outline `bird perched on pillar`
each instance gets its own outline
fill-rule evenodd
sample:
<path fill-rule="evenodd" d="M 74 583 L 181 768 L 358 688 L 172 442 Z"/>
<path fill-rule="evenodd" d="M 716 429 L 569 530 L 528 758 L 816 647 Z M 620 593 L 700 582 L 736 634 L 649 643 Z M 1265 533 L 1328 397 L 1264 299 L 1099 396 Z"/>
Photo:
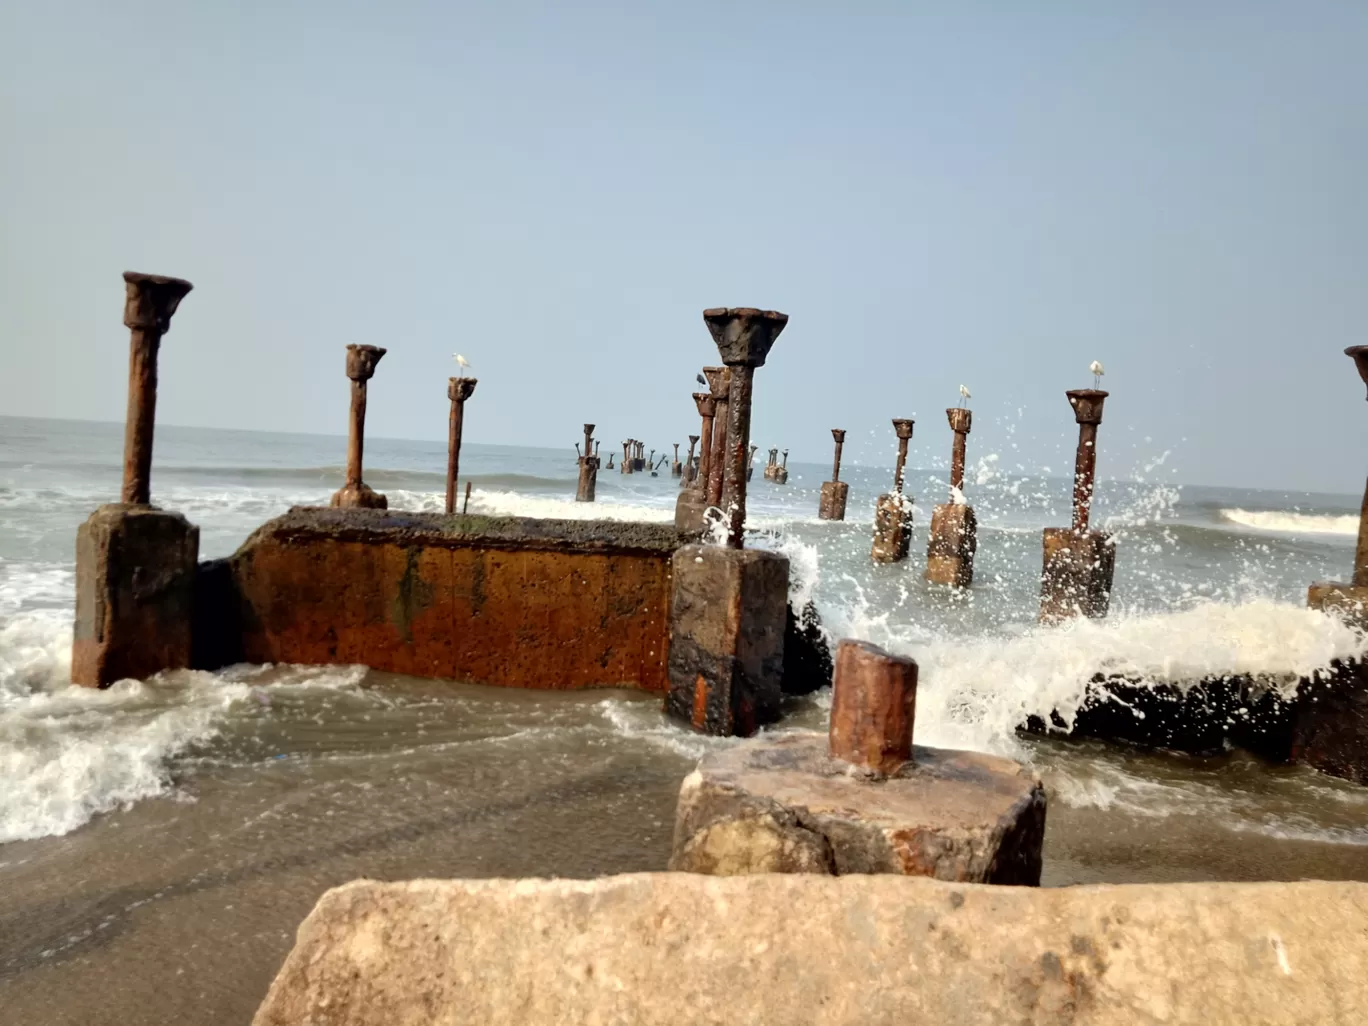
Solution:
<path fill-rule="evenodd" d="M 464 356 L 458 353 L 453 353 L 453 358 L 463 372 L 469 369 L 470 365 Z"/>
<path fill-rule="evenodd" d="M 1094 388 L 1100 388 L 1100 379 L 1105 373 L 1102 363 L 1094 359 L 1088 368 L 1094 377 Z"/>
<path fill-rule="evenodd" d="M 962 407 L 967 400 L 971 398 L 971 394 L 965 385 L 961 384 L 959 387 L 959 392 L 961 399 L 960 405 Z"/>

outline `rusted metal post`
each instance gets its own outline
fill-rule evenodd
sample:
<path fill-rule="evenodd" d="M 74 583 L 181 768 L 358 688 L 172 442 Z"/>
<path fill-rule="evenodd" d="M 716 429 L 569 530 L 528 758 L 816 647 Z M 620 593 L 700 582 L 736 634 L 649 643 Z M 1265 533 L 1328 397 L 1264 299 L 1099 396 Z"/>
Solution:
<path fill-rule="evenodd" d="M 123 476 L 121 500 L 125 504 L 150 505 L 150 476 L 154 438 L 158 375 L 158 359 L 160 343 L 180 302 L 193 287 L 189 281 L 177 278 L 125 271 L 123 277 L 126 284 L 124 323 L 130 331 L 130 353 Z"/>
<path fill-rule="evenodd" d="M 831 756 L 864 769 L 879 777 L 891 776 L 912 761 L 912 737 L 914 728 L 918 667 L 913 659 L 893 655 L 872 644 L 851 640 L 841 640 L 836 654 L 829 733 L 829 751 Z"/>
<path fill-rule="evenodd" d="M 771 347 L 788 322 L 788 315 L 774 311 L 764 311 L 753 308 L 712 308 L 704 311 L 703 316 L 724 363 L 731 370 L 729 390 L 726 433 L 728 458 L 724 471 L 722 506 L 729 523 L 727 545 L 731 548 L 743 548 L 748 460 L 754 370 L 764 364 Z"/>
<path fill-rule="evenodd" d="M 912 502 L 903 496 L 905 465 L 909 442 L 913 433 L 914 421 L 910 419 L 893 419 L 893 424 L 899 443 L 895 474 L 895 492 L 882 494 L 877 500 L 874 536 L 871 557 L 875 562 L 889 563 L 904 560 L 909 553 L 912 524 Z"/>
<path fill-rule="evenodd" d="M 707 506 L 721 508 L 726 463 L 728 412 L 731 372 L 725 367 L 703 367 L 703 372 L 709 386 L 709 392 L 715 402 L 715 412 L 712 445 L 705 491 Z"/>
<path fill-rule="evenodd" d="M 1357 587 L 1368 587 L 1368 488 L 1366 488 L 1362 505 L 1355 557 L 1353 584 Z M 1362 380 L 1368 385 L 1368 346 L 1352 346 L 1345 349 L 1345 354 L 1351 357 Z"/>
<path fill-rule="evenodd" d="M 753 477 L 753 465 L 755 453 L 758 451 L 758 446 L 750 444 L 747 458 L 746 481 L 751 481 Z"/>
<path fill-rule="evenodd" d="M 671 473 L 672 477 L 677 478 L 681 477 L 683 473 L 683 467 L 679 457 L 679 443 L 672 443 L 673 447 L 673 460 L 671 466 Z"/>
<path fill-rule="evenodd" d="M 595 424 L 584 424 L 584 453 L 579 459 L 579 472 L 576 496 L 576 501 L 585 502 L 594 502 L 596 495 L 596 479 L 599 462 L 592 436 Z"/>
<path fill-rule="evenodd" d="M 698 412 L 702 419 L 699 464 L 695 471 L 692 483 L 682 488 L 676 502 L 675 525 L 678 530 L 686 532 L 699 532 L 704 529 L 706 512 L 710 505 L 707 499 L 707 484 L 711 467 L 711 453 L 713 439 L 717 430 L 716 419 L 716 402 L 709 393 L 697 392 L 692 394 Z"/>
<path fill-rule="evenodd" d="M 972 583 L 974 558 L 976 551 L 976 515 L 964 498 L 963 489 L 967 442 L 972 423 L 972 412 L 965 408 L 949 408 L 946 412 L 953 435 L 951 474 L 951 501 L 934 507 L 929 533 L 927 569 L 924 576 L 928 582 L 966 588 Z"/>
<path fill-rule="evenodd" d="M 788 479 L 787 460 L 789 450 L 785 449 L 782 452 L 783 461 L 775 469 L 773 479 L 776 484 L 786 484 Z"/>
<path fill-rule="evenodd" d="M 1361 509 L 1352 579 L 1350 583 L 1338 582 L 1317 582 L 1310 585 L 1308 592 L 1308 606 L 1333 614 L 1362 630 L 1368 630 L 1368 489 L 1366 487 Z M 1368 385 L 1368 346 L 1352 346 L 1343 350 L 1353 361 L 1361 379 Z M 1342 735 L 1343 725 L 1337 724 L 1335 731 L 1326 735 L 1330 737 Z M 1322 709 L 1322 715 L 1335 715 Z M 1331 770 L 1339 775 L 1341 770 Z"/>
<path fill-rule="evenodd" d="M 351 382 L 351 397 L 347 473 L 345 486 L 332 496 L 331 506 L 387 509 L 386 497 L 365 486 L 362 476 L 364 444 L 364 428 L 367 398 L 367 383 L 374 374 L 376 366 L 388 350 L 377 346 L 349 344 L 347 348 L 346 373 Z"/>
<path fill-rule="evenodd" d="M 835 445 L 832 480 L 822 483 L 819 502 L 819 518 L 827 520 L 844 520 L 848 494 L 848 484 L 839 480 L 843 445 L 846 432 L 842 429 L 831 429 Z"/>
<path fill-rule="evenodd" d="M 716 429 L 715 424 L 716 402 L 708 393 L 691 393 L 701 418 L 700 459 L 698 478 L 699 487 L 706 491 L 706 485 L 710 472 L 713 437 Z"/>
<path fill-rule="evenodd" d="M 632 463 L 630 453 L 631 440 L 623 440 L 623 459 L 619 469 L 621 473 L 626 474 L 632 473 Z"/>
<path fill-rule="evenodd" d="M 687 459 L 685 463 L 683 477 L 681 484 L 682 487 L 692 484 L 697 474 L 697 467 L 695 459 L 694 451 L 700 436 L 695 436 L 689 435 L 689 450 Z"/>
<path fill-rule="evenodd" d="M 474 393 L 477 382 L 475 378 L 451 377 L 448 386 L 448 396 L 451 402 L 449 418 L 449 436 L 445 510 L 449 514 L 455 513 L 460 451 L 462 442 L 464 402 Z"/>
<path fill-rule="evenodd" d="M 1085 533 L 1089 529 L 1090 508 L 1094 490 L 1097 429 L 1102 420 L 1104 402 L 1109 393 L 1094 389 L 1068 390 L 1067 395 L 1074 409 L 1076 420 L 1080 427 L 1074 484 L 1072 529 L 1077 533 Z"/>

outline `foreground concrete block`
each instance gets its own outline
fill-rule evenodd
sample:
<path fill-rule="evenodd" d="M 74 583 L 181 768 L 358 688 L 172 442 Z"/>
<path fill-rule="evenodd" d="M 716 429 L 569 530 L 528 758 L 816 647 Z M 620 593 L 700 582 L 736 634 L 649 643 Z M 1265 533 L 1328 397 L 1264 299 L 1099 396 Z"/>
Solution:
<path fill-rule="evenodd" d="M 198 529 L 181 515 L 142 505 L 111 504 L 98 508 L 77 531 L 76 615 L 72 657 L 72 682 L 99 688 L 125 678 L 143 679 L 162 670 L 188 667 L 191 660 L 193 602 L 199 541 Z"/>
<path fill-rule="evenodd" d="M 705 526 L 705 513 L 709 506 L 705 491 L 701 488 L 682 488 L 676 500 L 674 524 L 678 532 L 696 535 L 702 532 Z"/>
<path fill-rule="evenodd" d="M 935 507 L 931 521 L 927 569 L 924 576 L 928 582 L 958 587 L 968 587 L 972 584 L 974 559 L 977 542 L 976 516 L 971 506 L 949 502 Z"/>
<path fill-rule="evenodd" d="M 1108 609 L 1115 565 L 1115 547 L 1110 535 L 1102 531 L 1076 532 L 1068 528 L 1046 528 L 1043 533 L 1043 563 L 1040 620 L 1045 623 L 1059 622 L 1080 615 L 1095 618 L 1105 617 Z"/>
<path fill-rule="evenodd" d="M 729 879 L 682 874 L 639 874 L 591 880 L 358 881 L 325 893 L 304 924 L 254 1021 L 255 1026 L 461 1026 L 477 1024 L 548 1026 L 1123 1026 L 1360 1026 L 1368 1000 L 1368 884 L 1329 882 L 999 888 L 887 877 L 754 876 Z"/>
<path fill-rule="evenodd" d="M 849 488 L 848 482 L 838 481 L 828 481 L 821 484 L 818 515 L 820 519 L 829 520 L 844 520 L 846 511 Z"/>
<path fill-rule="evenodd" d="M 828 756 L 826 735 L 796 732 L 758 740 L 706 757 L 681 785 L 670 869 L 724 876 L 757 873 L 884 873 L 986 883 L 1033 885 L 1039 884 L 1046 801 L 1040 778 L 1014 762 L 985 754 L 915 747 L 912 762 L 886 781 L 872 782 L 850 766 Z"/>
<path fill-rule="evenodd" d="M 789 560 L 772 552 L 690 544 L 677 550 L 673 558 L 673 592 L 670 623 L 668 713 L 707 734 L 746 735 L 779 718 L 782 691 L 789 569 Z"/>
<path fill-rule="evenodd" d="M 1338 663 L 1331 673 L 1300 683 L 1294 707 L 1289 761 L 1309 766 L 1319 771 L 1368 786 L 1368 667 L 1356 662 Z"/>
<path fill-rule="evenodd" d="M 909 554 L 913 520 L 913 501 L 899 492 L 880 495 L 876 504 L 874 535 L 871 557 L 876 563 L 890 563 L 905 560 Z"/>

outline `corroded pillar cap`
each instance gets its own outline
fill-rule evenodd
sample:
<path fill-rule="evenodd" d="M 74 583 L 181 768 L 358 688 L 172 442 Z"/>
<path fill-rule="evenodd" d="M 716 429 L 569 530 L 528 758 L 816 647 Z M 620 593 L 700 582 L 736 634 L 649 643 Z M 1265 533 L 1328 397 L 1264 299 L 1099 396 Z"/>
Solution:
<path fill-rule="evenodd" d="M 1343 351 L 1354 360 L 1356 368 L 1362 380 L 1368 385 L 1368 346 L 1350 346 Z"/>
<path fill-rule="evenodd" d="M 831 431 L 833 438 L 837 443 L 843 443 L 845 438 L 846 433 L 845 429 L 833 429 Z"/>
<path fill-rule="evenodd" d="M 1097 425 L 1101 423 L 1103 415 L 1103 403 L 1110 393 L 1106 391 L 1094 389 L 1067 390 L 1066 394 L 1074 410 L 1077 423 Z"/>
<path fill-rule="evenodd" d="M 716 410 L 716 400 L 708 393 L 692 393 L 699 415 L 706 417 L 714 417 Z"/>
<path fill-rule="evenodd" d="M 787 314 L 750 308 L 710 308 L 703 311 L 703 316 L 725 365 L 759 367 L 764 365 L 767 355 L 778 336 L 784 329 L 789 319 Z"/>
<path fill-rule="evenodd" d="M 900 439 L 909 439 L 913 436 L 914 419 L 895 419 L 892 420 L 896 435 Z"/>
<path fill-rule="evenodd" d="M 472 395 L 477 384 L 477 378 L 453 377 L 449 379 L 448 396 L 452 402 L 462 403 Z M 592 426 L 586 425 L 586 434 L 590 433 Z"/>
<path fill-rule="evenodd" d="M 708 383 L 712 397 L 719 401 L 726 401 L 729 394 L 731 375 L 730 369 L 723 367 L 703 367 L 703 373 Z"/>
<path fill-rule="evenodd" d="M 965 408 L 950 408 L 946 411 L 950 427 L 954 433 L 970 434 L 972 419 L 972 412 Z"/>
<path fill-rule="evenodd" d="M 127 271 L 122 274 L 126 284 L 126 297 L 124 323 L 130 329 L 151 329 L 163 334 L 168 330 L 170 321 L 182 299 L 194 287 L 189 281 L 178 278 Z"/>
<path fill-rule="evenodd" d="M 346 373 L 348 378 L 354 381 L 367 381 L 373 376 L 377 364 L 388 351 L 384 348 L 369 345 L 347 344 Z"/>

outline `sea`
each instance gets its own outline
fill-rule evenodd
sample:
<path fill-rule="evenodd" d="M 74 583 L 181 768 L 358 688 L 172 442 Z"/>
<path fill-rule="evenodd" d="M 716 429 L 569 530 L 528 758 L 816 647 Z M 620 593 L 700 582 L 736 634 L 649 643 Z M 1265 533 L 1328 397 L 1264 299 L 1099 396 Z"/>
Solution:
<path fill-rule="evenodd" d="M 354 666 L 235 665 L 218 672 L 176 671 L 95 691 L 69 685 L 76 529 L 95 507 L 118 498 L 123 425 L 0 417 L 0 1024 L 247 1023 L 292 941 L 295 929 L 323 889 L 356 878 L 586 876 L 666 867 L 678 784 L 700 757 L 738 741 L 699 737 L 663 717 L 658 699 L 626 690 L 527 691 L 407 678 Z M 975 586 L 959 592 L 922 582 L 930 508 L 949 499 L 945 469 L 909 469 L 906 488 L 916 504 L 911 558 L 883 567 L 869 561 L 874 499 L 892 484 L 892 465 L 845 464 L 849 509 L 843 523 L 817 519 L 818 490 L 831 465 L 790 462 L 787 485 L 763 481 L 758 464 L 748 497 L 748 542 L 789 556 L 794 601 L 813 601 L 831 638 L 869 639 L 919 661 L 916 743 L 1008 754 L 1037 768 L 1049 791 L 1043 885 L 1170 880 L 1368 879 L 1368 791 L 1299 767 L 1267 765 L 1239 750 L 1204 758 L 1021 735 L 1016 728 L 1031 714 L 1071 717 L 1096 672 L 1169 683 L 1225 674 L 1258 674 L 1277 688 L 1368 647 L 1361 633 L 1304 607 L 1307 584 L 1351 573 L 1360 497 L 1175 485 L 1160 469 L 1151 480 L 1108 480 L 1105 444 L 1093 522 L 1116 533 L 1118 553 L 1111 611 L 1105 620 L 1037 626 L 1041 528 L 1068 524 L 1070 481 L 1013 471 L 999 453 L 972 459 L 964 490 L 979 519 Z M 262 523 L 296 505 L 323 505 L 342 482 L 345 438 L 158 426 L 152 500 L 199 525 L 202 559 L 230 554 Z M 600 471 L 597 503 L 575 504 L 575 450 L 466 444 L 461 463 L 473 513 L 670 522 L 679 486 L 666 464 L 658 476 Z M 440 510 L 444 491 L 445 443 L 367 439 L 365 480 L 399 510 Z M 825 729 L 830 694 L 792 700 L 776 730 Z"/>

